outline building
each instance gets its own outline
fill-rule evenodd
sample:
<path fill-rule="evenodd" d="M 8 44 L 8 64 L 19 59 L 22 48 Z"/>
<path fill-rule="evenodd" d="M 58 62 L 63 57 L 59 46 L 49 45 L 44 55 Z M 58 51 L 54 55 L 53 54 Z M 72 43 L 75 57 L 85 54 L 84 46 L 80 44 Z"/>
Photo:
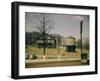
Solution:
<path fill-rule="evenodd" d="M 56 42 L 55 38 L 50 35 L 47 35 L 46 39 L 45 40 L 45 47 L 50 48 L 56 48 Z M 37 41 L 37 45 L 40 49 L 41 48 L 44 46 L 43 40 L 43 37 L 41 36 Z"/>
<path fill-rule="evenodd" d="M 71 37 L 66 38 L 66 43 L 65 48 L 66 46 L 65 51 L 70 52 L 75 52 L 76 48 L 76 39 L 74 37 L 70 36 Z"/>

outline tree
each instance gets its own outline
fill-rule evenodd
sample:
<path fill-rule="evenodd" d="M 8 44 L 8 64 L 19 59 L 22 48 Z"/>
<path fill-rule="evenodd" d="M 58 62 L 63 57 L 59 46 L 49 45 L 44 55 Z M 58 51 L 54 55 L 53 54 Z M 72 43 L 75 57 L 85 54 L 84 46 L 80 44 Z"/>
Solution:
<path fill-rule="evenodd" d="M 84 48 L 87 50 L 89 50 L 89 38 L 84 38 L 83 47 Z"/>
<path fill-rule="evenodd" d="M 35 31 L 33 32 L 27 32 L 25 33 L 26 41 L 26 45 L 35 46 L 36 46 L 37 37 L 40 36 L 40 33 Z"/>
<path fill-rule="evenodd" d="M 89 50 L 89 38 L 85 38 L 83 39 L 82 48 L 83 48 L 87 50 Z M 81 40 L 79 38 L 76 43 L 77 43 L 77 47 L 80 48 L 81 46 Z"/>
<path fill-rule="evenodd" d="M 43 42 L 43 53 L 45 56 L 46 52 L 46 44 L 49 34 L 50 31 L 52 27 L 50 22 L 49 19 L 48 15 L 43 13 L 42 15 L 41 13 L 39 17 L 38 15 L 38 25 L 37 23 L 36 27 L 40 34 L 40 36 L 39 35 L 37 39 L 40 39 L 41 37 L 41 39 Z"/>
<path fill-rule="evenodd" d="M 76 42 L 78 48 L 81 48 L 81 40 L 79 38 Z"/>

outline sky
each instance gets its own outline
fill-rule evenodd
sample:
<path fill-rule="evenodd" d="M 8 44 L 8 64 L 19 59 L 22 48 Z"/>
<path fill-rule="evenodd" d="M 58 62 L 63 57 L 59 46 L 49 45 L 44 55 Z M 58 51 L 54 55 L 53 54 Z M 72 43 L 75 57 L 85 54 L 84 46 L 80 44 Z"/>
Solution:
<path fill-rule="evenodd" d="M 47 17 L 47 19 L 49 22 L 49 23 L 52 27 L 52 28 L 49 33 L 52 34 L 60 34 L 60 35 L 65 37 L 66 38 L 70 36 L 72 36 L 76 38 L 77 39 L 81 38 L 80 37 L 80 22 L 82 19 L 83 23 L 83 38 L 89 38 L 89 16 L 87 15 L 82 15 L 78 14 L 80 15 L 68 14 L 60 14 L 56 13 L 58 14 L 54 13 L 45 13 Z M 39 22 L 39 17 L 41 20 L 41 14 L 44 14 L 42 13 L 27 12 L 25 12 L 25 30 L 26 32 L 30 32 L 37 31 L 37 28 L 36 27 L 40 21 Z"/>

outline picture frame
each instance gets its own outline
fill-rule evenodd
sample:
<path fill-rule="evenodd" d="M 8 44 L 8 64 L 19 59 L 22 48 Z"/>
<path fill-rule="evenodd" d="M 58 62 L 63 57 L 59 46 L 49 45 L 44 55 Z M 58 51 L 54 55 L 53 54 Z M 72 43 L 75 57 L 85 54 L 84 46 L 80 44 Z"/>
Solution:
<path fill-rule="evenodd" d="M 98 47 L 97 49 L 98 42 L 97 39 L 97 16 L 97 7 L 95 6 L 90 6 L 72 5 L 57 4 L 43 3 L 24 2 L 16 2 L 16 1 L 11 3 L 11 21 L 12 25 L 11 30 L 11 53 L 11 78 L 16 79 L 38 78 L 49 77 L 69 76 L 78 75 L 82 75 L 97 74 L 98 72 L 97 66 L 98 64 L 97 60 L 98 60 L 97 51 Z M 41 15 L 41 13 L 44 19 L 45 19 L 43 14 L 47 14 L 52 17 L 50 18 L 56 22 L 54 22 L 56 31 L 58 34 L 58 31 L 63 29 L 63 26 L 66 26 L 63 20 L 66 20 L 66 22 L 70 21 L 68 25 L 71 24 L 70 27 L 65 27 L 66 31 L 64 29 L 63 32 L 67 32 L 70 30 L 70 32 L 72 32 L 77 31 L 79 29 L 79 35 L 75 33 L 72 34 L 70 33 L 67 33 L 67 35 L 70 34 L 73 36 L 75 34 L 76 34 L 76 40 L 78 36 L 79 37 L 82 38 L 82 33 L 84 30 L 82 31 L 83 24 L 84 25 L 85 25 L 83 29 L 86 27 L 86 32 L 87 31 L 85 35 L 87 35 L 89 39 L 89 45 L 85 48 L 89 47 L 89 55 L 88 57 L 87 52 L 85 53 L 82 52 L 82 48 L 85 49 L 82 46 L 82 39 L 80 43 L 80 52 L 79 61 L 78 59 L 79 66 L 74 66 L 73 63 L 74 65 L 73 61 L 71 67 L 70 64 L 67 66 L 66 60 L 61 61 L 63 60 L 60 59 L 65 58 L 63 55 L 57 55 L 57 59 L 59 60 L 54 61 L 52 61 L 56 59 L 56 57 L 43 56 L 44 61 L 42 62 L 39 61 L 42 56 L 36 55 L 36 54 L 31 56 L 31 54 L 26 56 L 26 52 L 27 53 L 31 52 L 31 51 L 27 52 L 27 44 L 30 44 L 31 47 L 31 43 L 27 43 L 26 31 L 31 31 L 32 29 L 30 28 L 34 26 L 32 25 L 30 26 L 29 22 L 36 24 L 38 23 L 34 23 L 35 18 L 31 18 L 35 16 L 33 15 Z M 37 44 L 38 46 L 38 48 L 37 47 L 33 45 L 35 43 L 32 43 L 32 54 L 36 52 L 33 52 L 33 48 L 35 48 L 36 47 L 37 51 L 35 50 L 37 53 L 40 49 L 48 50 L 47 52 L 50 53 L 49 50 L 49 48 L 55 51 L 55 55 L 56 53 L 59 54 L 59 49 L 61 52 L 61 46 L 57 45 L 56 44 L 57 50 L 56 52 L 56 48 L 51 47 L 51 43 L 42 42 L 43 45 L 40 44 L 41 41 Z M 86 18 L 86 20 L 81 20 L 79 23 L 80 30 L 79 28 L 75 30 L 73 27 L 71 31 L 70 28 L 74 26 L 75 26 L 74 22 L 77 23 L 79 20 L 76 19 L 78 18 L 80 19 L 80 16 Z M 62 50 L 66 49 L 67 51 L 72 53 L 71 57 L 72 56 L 74 56 L 73 53 L 76 47 L 76 45 L 75 43 L 75 47 L 69 47 L 65 44 L 62 46 L 66 47 Z M 61 21 L 62 20 L 62 27 L 61 29 L 58 25 Z M 48 35 L 48 40 L 49 38 L 51 34 L 45 33 L 45 35 Z M 68 55 L 66 56 L 67 53 L 65 53 L 66 58 L 67 58 Z M 74 21 L 73 17 L 76 18 L 75 21 Z M 45 41 L 43 39 L 38 39 L 43 41 Z M 67 60 L 71 58 L 69 56 Z M 31 64 L 27 64 L 31 62 L 33 63 Z M 33 59 L 37 60 L 35 61 L 35 63 Z M 49 60 L 53 60 L 51 61 L 49 63 Z M 82 23 L 85 22 L 86 22 L 86 24 Z M 64 19 L 65 17 L 66 15 L 66 19 Z M 39 55 L 41 52 L 40 50 Z M 72 20 L 70 19 L 71 17 L 72 19 Z M 70 39 L 69 43 L 71 41 Z M 47 44 L 47 48 L 46 45 L 46 43 Z M 71 62 L 73 60 L 72 58 Z M 51 64 L 55 63 L 54 64 L 54 65 Z M 40 30 L 41 32 L 41 27 Z M 33 36 L 34 38 L 34 33 Z M 72 38 L 74 37 L 69 37 Z M 45 50 L 44 53 L 45 55 Z M 37 58 L 39 59 L 34 59 Z M 40 64 L 35 64 L 38 63 Z M 47 66 L 49 67 L 44 67 Z M 45 60 L 46 58 L 46 62 Z M 57 64 L 58 62 L 58 66 Z"/>

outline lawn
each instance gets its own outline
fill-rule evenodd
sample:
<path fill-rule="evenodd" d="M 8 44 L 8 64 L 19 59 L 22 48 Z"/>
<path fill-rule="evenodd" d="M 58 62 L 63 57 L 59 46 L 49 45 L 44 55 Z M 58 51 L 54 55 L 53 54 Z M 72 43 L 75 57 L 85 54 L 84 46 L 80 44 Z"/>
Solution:
<path fill-rule="evenodd" d="M 59 52 L 60 56 L 60 58 L 58 54 L 58 49 L 56 48 L 46 48 L 46 51 L 45 60 L 43 56 L 44 56 L 43 53 L 43 48 L 29 47 L 26 49 L 26 54 L 30 54 L 28 55 L 33 54 L 35 55 L 39 58 L 35 59 L 26 59 L 25 62 L 25 67 L 27 68 L 44 67 L 59 66 L 71 66 L 78 65 L 82 65 L 80 60 L 81 60 L 80 48 L 79 50 L 77 47 L 75 52 L 67 52 L 63 49 L 65 48 L 60 48 L 60 54 Z M 82 50 L 88 54 L 88 58 L 89 56 L 89 51 L 85 50 Z M 88 64 L 87 62 L 86 65 Z"/>
<path fill-rule="evenodd" d="M 46 48 L 46 55 L 45 53 L 46 58 L 50 59 L 50 58 L 54 59 L 52 58 L 57 58 L 59 54 L 61 58 L 62 57 L 65 58 L 63 57 L 72 58 L 80 58 L 80 49 L 78 48 L 77 47 L 75 52 L 66 52 L 64 48 L 60 48 L 60 53 L 58 53 L 58 48 Z M 31 47 L 32 46 L 28 47 L 25 51 L 26 51 L 26 54 L 33 54 L 39 57 L 40 58 L 44 57 L 43 56 L 43 48 Z M 83 49 L 84 53 L 85 51 L 89 56 L 89 51 Z"/>

